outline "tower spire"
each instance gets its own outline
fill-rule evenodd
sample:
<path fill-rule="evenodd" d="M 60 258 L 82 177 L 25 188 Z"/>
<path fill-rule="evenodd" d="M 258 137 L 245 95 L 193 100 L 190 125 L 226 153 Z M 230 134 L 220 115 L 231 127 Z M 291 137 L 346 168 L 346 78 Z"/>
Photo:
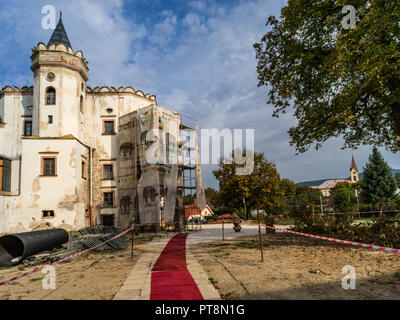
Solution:
<path fill-rule="evenodd" d="M 64 27 L 62 20 L 62 13 L 60 10 L 60 16 L 59 21 L 55 29 L 54 30 L 52 35 L 47 45 L 48 47 L 53 44 L 57 45 L 60 44 L 64 44 L 68 49 L 68 47 L 72 48 L 67 34 Z"/>
<path fill-rule="evenodd" d="M 354 170 L 358 171 L 358 169 L 355 162 L 354 157 L 354 155 L 352 155 L 352 157 L 351 168 L 349 169 L 356 169 Z"/>

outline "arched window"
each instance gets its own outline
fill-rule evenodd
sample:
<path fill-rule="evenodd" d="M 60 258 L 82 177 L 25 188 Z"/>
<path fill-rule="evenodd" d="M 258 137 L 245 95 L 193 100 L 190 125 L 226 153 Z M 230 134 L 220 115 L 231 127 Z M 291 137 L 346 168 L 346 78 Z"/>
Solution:
<path fill-rule="evenodd" d="M 125 196 L 120 199 L 120 206 L 121 214 L 129 214 L 130 204 L 131 203 L 130 198 L 129 196 Z"/>
<path fill-rule="evenodd" d="M 84 113 L 83 97 L 84 96 L 81 96 L 80 99 L 80 112 L 83 113 Z"/>
<path fill-rule="evenodd" d="M 55 105 L 56 103 L 56 90 L 52 87 L 48 87 L 46 90 L 46 104 L 49 105 Z"/>

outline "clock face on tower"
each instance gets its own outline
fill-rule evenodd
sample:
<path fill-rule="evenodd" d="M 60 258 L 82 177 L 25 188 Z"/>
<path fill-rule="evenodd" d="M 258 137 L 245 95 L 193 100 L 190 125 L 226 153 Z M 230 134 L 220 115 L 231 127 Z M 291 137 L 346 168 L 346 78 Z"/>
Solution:
<path fill-rule="evenodd" d="M 56 76 L 55 75 L 53 72 L 49 72 L 46 77 L 47 80 L 50 81 L 54 81 Z"/>

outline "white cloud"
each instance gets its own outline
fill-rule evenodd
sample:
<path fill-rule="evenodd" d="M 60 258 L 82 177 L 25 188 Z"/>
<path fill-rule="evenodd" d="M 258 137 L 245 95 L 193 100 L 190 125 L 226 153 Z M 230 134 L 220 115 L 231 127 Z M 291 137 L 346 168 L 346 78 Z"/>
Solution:
<path fill-rule="evenodd" d="M 298 181 L 329 177 L 343 176 L 347 174 L 352 151 L 340 151 L 341 141 L 337 139 L 327 143 L 320 152 L 311 151 L 299 156 L 294 156 L 294 148 L 289 146 L 287 130 L 297 122 L 288 114 L 278 119 L 272 118 L 272 106 L 266 105 L 267 88 L 257 88 L 256 60 L 252 45 L 260 39 L 266 30 L 266 17 L 271 14 L 279 15 L 284 1 L 276 0 L 261 0 L 236 2 L 231 5 L 223 6 L 217 2 L 192 1 L 183 15 L 171 10 L 164 10 L 154 16 L 144 16 L 141 11 L 125 12 L 124 0 L 89 1 L 72 0 L 68 2 L 54 1 L 57 10 L 62 9 L 64 24 L 74 50 L 82 50 L 89 63 L 89 84 L 93 86 L 110 85 L 116 86 L 127 85 L 157 95 L 159 104 L 174 109 L 199 120 L 199 126 L 203 128 L 254 128 L 256 133 L 256 151 L 263 151 L 267 158 L 276 162 L 281 175 Z M 9 62 L 10 72 L 4 79 L 11 79 L 10 74 L 22 74 L 11 51 L 3 50 L 6 43 L 16 43 L 13 48 L 23 45 L 27 51 L 39 41 L 47 42 L 52 32 L 41 30 L 41 8 L 47 1 L 35 1 L 18 5 L 5 3 L 0 15 L 0 26 L 4 25 L 12 31 L 8 37 L 0 36 L 0 58 Z M 370 147 L 363 147 L 353 153 L 360 168 L 365 163 Z M 217 185 L 211 173 L 211 168 L 204 168 L 206 185 Z M 383 153 L 392 166 L 399 167 L 397 157 L 389 153 Z M 20 86 L 32 75 L 28 71 L 17 80 Z M 18 21 L 13 21 L 12 16 L 21 17 Z M 23 59 L 30 53 L 23 51 Z M 24 68 L 29 69 L 28 58 Z"/>

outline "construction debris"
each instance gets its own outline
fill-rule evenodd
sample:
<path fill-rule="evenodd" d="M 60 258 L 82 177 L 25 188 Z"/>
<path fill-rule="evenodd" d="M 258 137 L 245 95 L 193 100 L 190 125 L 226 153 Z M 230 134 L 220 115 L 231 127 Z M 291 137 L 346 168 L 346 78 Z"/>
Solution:
<path fill-rule="evenodd" d="M 26 267 L 36 266 L 37 264 L 46 263 L 51 263 L 57 261 L 77 252 L 79 251 L 77 250 L 63 250 L 63 251 L 52 253 L 41 254 L 33 256 L 28 257 L 23 261 L 23 265 Z"/>
<path fill-rule="evenodd" d="M 123 231 L 122 229 L 114 227 L 108 226 L 95 226 L 93 227 L 89 227 L 78 230 L 71 238 L 67 245 L 69 250 L 83 250 L 94 247 L 114 237 Z M 94 250 L 118 250 L 126 248 L 127 244 L 126 234 L 123 235 L 104 244 Z"/>
<path fill-rule="evenodd" d="M 6 235 L 0 238 L 0 266 L 8 266 L 20 264 L 25 259 L 30 256 L 44 252 L 60 246 L 68 241 L 68 233 L 63 229 L 58 228 L 58 229 L 45 230 L 21 233 Z"/>
<path fill-rule="evenodd" d="M 43 263 L 49 263 L 57 261 L 80 251 L 95 247 L 95 246 L 104 242 L 114 237 L 123 231 L 119 228 L 104 226 L 95 226 L 81 229 L 77 231 L 70 237 L 70 241 L 64 245 L 64 250 L 51 253 L 49 251 L 30 256 L 23 260 L 23 265 L 27 267 Z M 118 238 L 112 240 L 93 250 L 115 250 L 124 249 L 127 245 L 126 233 Z"/>

